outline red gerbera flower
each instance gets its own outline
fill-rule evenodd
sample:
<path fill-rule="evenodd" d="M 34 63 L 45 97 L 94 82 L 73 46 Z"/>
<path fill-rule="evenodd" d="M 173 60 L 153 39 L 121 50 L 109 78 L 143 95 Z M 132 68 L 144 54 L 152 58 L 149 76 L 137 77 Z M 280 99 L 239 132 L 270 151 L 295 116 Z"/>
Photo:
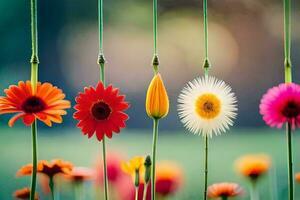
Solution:
<path fill-rule="evenodd" d="M 96 132 L 97 139 L 101 141 L 105 134 L 108 138 L 112 137 L 113 132 L 118 133 L 120 132 L 120 129 L 126 127 L 125 122 L 129 117 L 123 111 L 127 109 L 129 105 L 125 100 L 125 95 L 119 95 L 119 89 L 115 88 L 111 85 L 105 88 L 103 84 L 99 82 L 96 88 L 90 87 L 85 88 L 83 93 L 79 93 L 79 94 L 76 98 L 76 104 L 74 108 L 78 111 L 73 114 L 75 119 L 79 120 L 77 127 L 81 129 L 84 135 L 88 135 L 89 139 Z"/>
<path fill-rule="evenodd" d="M 31 125 L 36 118 L 40 120 L 49 126 L 51 126 L 52 122 L 59 123 L 63 122 L 61 116 L 66 114 L 66 111 L 64 109 L 70 108 L 70 102 L 64 99 L 65 95 L 61 90 L 49 83 L 37 83 L 37 90 L 35 94 L 32 90 L 31 82 L 29 81 L 25 82 L 21 81 L 16 85 L 12 85 L 7 89 L 4 90 L 7 96 L 3 97 L 0 96 L 0 114 L 13 113 L 18 113 L 10 119 L 8 123 L 10 127 L 19 119 L 22 118 L 25 125 Z"/>

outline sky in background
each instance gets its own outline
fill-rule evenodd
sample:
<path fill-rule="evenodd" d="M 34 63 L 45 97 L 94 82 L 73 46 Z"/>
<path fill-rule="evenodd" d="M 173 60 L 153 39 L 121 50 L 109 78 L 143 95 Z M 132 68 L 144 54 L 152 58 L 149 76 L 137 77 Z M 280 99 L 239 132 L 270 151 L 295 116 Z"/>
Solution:
<path fill-rule="evenodd" d="M 236 125 L 240 127 L 249 127 L 264 126 L 258 111 L 259 100 L 267 89 L 283 81 L 283 29 L 282 2 L 278 0 L 209 0 L 209 54 L 212 65 L 211 74 L 231 85 L 239 100 L 239 113 Z M 69 100 L 73 100 L 77 93 L 82 90 L 84 86 L 95 85 L 99 78 L 99 69 L 96 62 L 98 52 L 97 1 L 63 0 L 52 0 L 50 1 L 39 1 L 38 10 L 40 73 L 40 80 L 50 82 L 64 90 Z M 127 99 L 131 104 L 128 124 L 130 128 L 142 128 L 151 127 L 151 121 L 147 118 L 144 107 L 146 89 L 152 77 L 152 71 L 151 64 L 153 48 L 152 43 L 152 0 L 115 0 L 113 1 L 104 1 L 105 6 L 104 10 L 105 20 L 104 46 L 107 62 L 106 69 L 108 82 L 120 88 L 122 92 L 127 94 Z M 171 108 L 169 116 L 162 121 L 162 129 L 175 129 L 181 127 L 176 111 L 177 97 L 180 91 L 189 80 L 202 75 L 203 49 L 202 1 L 188 0 L 159 0 L 159 44 L 160 69 L 170 96 Z M 6 88 L 11 84 L 15 84 L 20 80 L 26 80 L 30 78 L 30 66 L 31 46 L 29 1 L 0 1 L 0 90 Z M 294 79 L 297 83 L 300 79 L 300 27 L 296 25 L 300 20 L 300 6 L 297 1 L 293 1 L 292 57 L 294 69 Z M 72 118 L 73 108 L 65 118 L 67 127 L 75 124 Z M 0 123 L 5 125 L 7 116 L 0 116 Z"/>

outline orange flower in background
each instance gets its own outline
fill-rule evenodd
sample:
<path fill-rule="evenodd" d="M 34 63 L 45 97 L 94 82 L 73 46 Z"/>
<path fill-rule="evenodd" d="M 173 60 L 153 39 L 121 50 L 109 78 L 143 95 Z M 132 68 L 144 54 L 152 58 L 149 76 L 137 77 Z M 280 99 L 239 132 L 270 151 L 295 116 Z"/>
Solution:
<path fill-rule="evenodd" d="M 295 179 L 299 184 L 300 182 L 300 172 L 299 172 L 295 174 Z"/>
<path fill-rule="evenodd" d="M 260 155 L 247 155 L 240 158 L 236 161 L 236 167 L 238 172 L 242 175 L 246 177 L 248 177 L 252 180 L 256 180 L 264 174 L 267 173 L 270 168 L 271 164 L 271 160 L 269 156 L 262 154 L 258 154 Z"/>
<path fill-rule="evenodd" d="M 22 118 L 25 125 L 29 126 L 33 123 L 36 118 L 40 120 L 49 126 L 52 126 L 52 122 L 57 123 L 62 123 L 62 115 L 66 115 L 65 109 L 70 108 L 70 102 L 64 99 L 65 95 L 61 90 L 49 83 L 37 83 L 37 90 L 35 94 L 33 93 L 31 84 L 30 80 L 25 82 L 21 81 L 16 85 L 12 85 L 7 89 L 4 90 L 6 97 L 0 97 L 0 115 L 10 113 L 18 113 L 10 119 L 8 124 L 11 128 L 18 119 Z"/>
<path fill-rule="evenodd" d="M 160 74 L 158 72 L 153 78 L 149 85 L 146 97 L 146 111 L 148 115 L 149 116 L 153 118 L 158 119 L 165 117 L 168 114 L 169 110 L 169 100 L 166 89 Z"/>
<path fill-rule="evenodd" d="M 84 135 L 87 135 L 89 139 L 96 133 L 97 138 L 100 142 L 106 134 L 107 138 L 111 138 L 114 133 L 119 133 L 121 128 L 126 128 L 125 122 L 129 117 L 123 111 L 128 110 L 129 104 L 123 100 L 125 100 L 125 96 L 119 94 L 119 89 L 115 88 L 111 85 L 105 88 L 103 84 L 99 82 L 96 88 L 92 87 L 86 87 L 83 93 L 79 93 L 79 94 L 76 98 L 76 104 L 74 108 L 78 111 L 75 112 L 73 117 L 79 121 L 76 127 L 80 128 Z"/>
<path fill-rule="evenodd" d="M 207 191 L 208 193 L 208 197 L 211 198 L 226 198 L 239 196 L 243 194 L 243 190 L 238 184 L 234 183 L 228 183 L 224 182 L 226 183 L 217 183 L 210 186 L 209 186 Z"/>
<path fill-rule="evenodd" d="M 27 188 L 19 189 L 21 190 L 16 190 L 13 195 L 14 198 L 20 200 L 29 200 L 30 196 L 30 189 L 26 187 Z M 35 200 L 38 200 L 39 198 L 37 192 L 35 195 Z"/>
<path fill-rule="evenodd" d="M 37 168 L 37 172 L 49 176 L 47 177 L 51 178 L 58 174 L 63 174 L 67 175 L 70 174 L 73 168 L 73 165 L 69 162 L 68 162 L 61 160 L 53 160 L 50 162 L 43 160 L 42 160 L 38 162 Z M 32 164 L 29 164 L 24 166 L 15 174 L 18 176 L 27 176 L 32 174 Z"/>
<path fill-rule="evenodd" d="M 182 187 L 183 181 L 183 174 L 182 170 L 176 163 L 167 161 L 162 162 L 158 163 L 157 167 L 156 176 L 156 192 L 162 196 L 166 196 L 171 195 L 177 192 Z"/>
<path fill-rule="evenodd" d="M 66 179 L 74 182 L 81 182 L 95 179 L 96 178 L 96 174 L 95 170 L 89 168 L 83 167 L 74 167 L 72 171 L 68 174 L 63 177 L 66 178 Z"/>

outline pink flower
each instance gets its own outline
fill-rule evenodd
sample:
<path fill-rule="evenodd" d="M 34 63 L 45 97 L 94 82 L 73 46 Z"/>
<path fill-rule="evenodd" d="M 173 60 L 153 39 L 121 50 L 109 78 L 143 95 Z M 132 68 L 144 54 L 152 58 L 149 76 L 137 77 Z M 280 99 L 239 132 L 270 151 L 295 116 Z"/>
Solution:
<path fill-rule="evenodd" d="M 121 167 L 121 161 L 123 160 L 122 158 L 123 156 L 117 153 L 115 153 L 111 152 L 107 154 L 107 172 L 109 183 L 113 185 L 117 183 L 123 176 L 127 176 L 122 172 L 120 165 Z M 103 183 L 103 165 L 102 160 L 97 163 L 96 171 L 97 173 L 97 178 L 96 183 L 100 184 L 101 186 Z"/>
<path fill-rule="evenodd" d="M 271 127 L 275 127 L 280 128 L 288 121 L 292 126 L 292 128 L 300 127 L 300 85 L 293 83 L 284 83 L 279 85 L 268 90 L 261 100 L 260 109 L 260 113 L 263 117 L 263 120 Z"/>

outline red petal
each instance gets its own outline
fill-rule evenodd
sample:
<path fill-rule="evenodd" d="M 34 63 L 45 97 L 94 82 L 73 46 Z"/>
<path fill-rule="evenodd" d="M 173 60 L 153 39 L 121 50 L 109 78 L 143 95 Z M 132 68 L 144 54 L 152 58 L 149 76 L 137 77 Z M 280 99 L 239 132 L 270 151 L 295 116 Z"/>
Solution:
<path fill-rule="evenodd" d="M 31 114 L 28 114 L 24 115 L 23 119 L 23 123 L 28 126 L 32 124 L 34 122 L 35 118 L 35 116 Z"/>

